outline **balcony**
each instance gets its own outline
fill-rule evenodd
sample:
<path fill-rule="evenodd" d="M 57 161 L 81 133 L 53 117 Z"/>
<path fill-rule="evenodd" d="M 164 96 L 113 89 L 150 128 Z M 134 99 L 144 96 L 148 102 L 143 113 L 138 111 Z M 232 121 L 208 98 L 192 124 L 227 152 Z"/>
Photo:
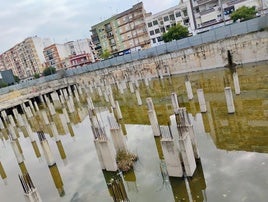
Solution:
<path fill-rule="evenodd" d="M 217 20 L 216 19 L 212 19 L 212 20 L 205 22 L 201 24 L 201 27 L 205 27 L 213 25 L 217 23 Z"/>
<path fill-rule="evenodd" d="M 203 15 L 208 14 L 215 11 L 215 8 L 211 8 L 207 10 L 205 10 L 200 12 L 200 15 Z"/>
<path fill-rule="evenodd" d="M 107 26 L 106 25 L 105 30 L 107 33 L 111 31 L 112 31 L 112 27 L 111 26 Z"/>
<path fill-rule="evenodd" d="M 145 23 L 141 23 L 137 25 L 135 25 L 135 29 L 137 29 L 146 28 L 146 24 Z"/>
<path fill-rule="evenodd" d="M 245 0 L 232 0 L 228 2 L 227 3 L 228 7 L 229 6 L 237 4 L 241 2 L 247 1 Z"/>
<path fill-rule="evenodd" d="M 99 41 L 99 37 L 96 35 L 92 35 L 91 38 L 93 42 L 94 43 L 96 42 L 94 41 Z"/>
<path fill-rule="evenodd" d="M 211 2 L 219 2 L 216 0 L 197 0 L 197 2 L 198 6 L 204 4 Z"/>
<path fill-rule="evenodd" d="M 120 35 L 122 35 L 128 32 L 135 30 L 135 28 L 133 27 L 130 28 L 122 32 L 120 32 Z"/>
<path fill-rule="evenodd" d="M 143 17 L 143 13 L 138 13 L 137 15 L 133 16 L 133 20 L 139 19 L 139 18 Z"/>
<path fill-rule="evenodd" d="M 112 33 L 108 33 L 107 36 L 108 39 L 114 38 L 114 34 Z"/>

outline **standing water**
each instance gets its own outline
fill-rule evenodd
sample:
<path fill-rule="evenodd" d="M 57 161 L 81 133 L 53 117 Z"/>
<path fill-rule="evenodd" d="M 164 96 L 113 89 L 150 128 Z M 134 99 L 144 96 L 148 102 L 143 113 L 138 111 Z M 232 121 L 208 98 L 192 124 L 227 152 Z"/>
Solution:
<path fill-rule="evenodd" d="M 187 77 L 191 84 L 194 99 L 188 99 L 185 83 L 185 75 L 181 75 L 160 79 L 151 80 L 149 84 L 144 84 L 140 81 L 139 90 L 141 101 L 137 102 L 136 94 L 126 89 L 123 94 L 113 86 L 114 99 L 118 101 L 121 109 L 123 118 L 120 123 L 125 129 L 126 142 L 128 150 L 137 155 L 139 159 L 135 162 L 133 170 L 126 172 L 113 172 L 102 170 L 94 144 L 94 138 L 88 114 L 88 105 L 82 101 L 87 99 L 81 95 L 81 99 L 73 99 L 75 103 L 75 112 L 66 111 L 66 107 L 56 111 L 55 115 L 49 115 L 49 110 L 44 106 L 40 106 L 40 111 L 34 114 L 33 118 L 24 119 L 31 127 L 33 133 L 30 140 L 24 128 L 17 125 L 14 129 L 17 143 L 20 147 L 23 158 L 23 162 L 42 201 L 55 202 L 75 202 L 92 201 L 101 202 L 116 201 L 116 197 L 124 201 L 139 202 L 207 201 L 211 202 L 220 201 L 251 201 L 266 202 L 268 197 L 268 176 L 267 172 L 268 158 L 268 65 L 262 65 L 241 67 L 237 69 L 241 91 L 239 95 L 235 95 L 232 74 L 228 69 L 222 69 L 188 74 Z M 159 136 L 155 136 L 149 122 L 146 98 L 151 97 L 153 101 L 159 125 L 168 125 L 169 118 L 173 113 L 171 97 L 171 93 L 176 93 L 180 107 L 186 107 L 196 135 L 200 158 L 197 162 L 197 167 L 192 177 L 169 177 L 162 151 Z M 11 146 L 6 127 L 1 132 L 2 139 L 0 147 L 0 199 L 4 202 L 24 201 L 24 192 L 18 177 L 21 171 Z M 96 90 L 92 97 L 100 125 L 104 127 L 106 134 L 110 138 L 109 122 L 107 118 L 110 114 L 110 107 L 106 101 Z M 231 87 L 235 111 L 229 114 L 224 91 L 224 87 Z M 197 95 L 197 89 L 203 89 L 207 112 L 201 113 Z M 45 155 L 38 137 L 41 129 L 44 133 L 41 140 L 46 140 L 50 151 L 49 156 Z M 32 144 L 34 140 L 42 156 L 36 155 L 36 148 Z M 49 124 L 45 123 L 43 116 L 44 111 L 48 116 Z"/>

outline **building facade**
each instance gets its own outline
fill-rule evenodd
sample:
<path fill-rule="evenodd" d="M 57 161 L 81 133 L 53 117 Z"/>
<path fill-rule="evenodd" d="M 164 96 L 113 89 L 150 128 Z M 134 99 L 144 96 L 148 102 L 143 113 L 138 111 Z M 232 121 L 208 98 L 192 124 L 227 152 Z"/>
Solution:
<path fill-rule="evenodd" d="M 53 44 L 49 46 L 44 48 L 43 52 L 46 62 L 46 67 L 53 67 L 57 69 L 57 70 L 66 68 L 67 67 L 71 65 L 68 62 L 68 58 L 70 54 L 70 53 L 64 44 Z"/>
<path fill-rule="evenodd" d="M 162 37 L 163 33 L 167 32 L 169 28 L 176 25 L 176 24 L 180 24 L 187 27 L 189 31 L 189 33 L 193 33 L 194 31 L 194 22 L 193 17 L 191 13 L 190 1 L 185 1 L 187 2 L 183 2 L 178 5 L 152 15 L 146 18 L 146 22 L 149 36 L 150 36 L 150 42 L 152 47 L 158 45 L 162 44 L 164 43 Z"/>
<path fill-rule="evenodd" d="M 82 39 L 75 41 L 70 41 L 64 44 L 53 44 L 45 48 L 44 47 L 43 53 L 45 57 L 47 67 L 55 67 L 57 71 L 58 70 L 73 67 L 80 65 L 88 64 L 96 61 L 97 57 L 94 51 L 94 47 L 91 40 L 87 38 L 86 39 Z"/>
<path fill-rule="evenodd" d="M 197 33 L 209 30 L 209 29 L 218 27 L 219 26 L 223 26 L 223 25 L 232 23 L 231 19 L 230 21 L 230 16 L 232 12 L 243 6 L 252 7 L 250 6 L 255 6 L 257 11 L 260 11 L 262 8 L 262 0 L 190 0 L 196 27 L 195 28 L 197 32 Z"/>
<path fill-rule="evenodd" d="M 91 27 L 92 37 L 91 35 L 92 40 L 95 45 L 99 55 L 106 51 L 110 52 L 114 56 L 126 54 L 132 51 L 136 51 L 150 47 L 150 41 L 147 30 L 145 19 L 147 14 L 146 13 L 142 2 L 133 5 L 133 7 L 108 19 L 97 24 Z"/>
<path fill-rule="evenodd" d="M 92 60 L 92 56 L 88 53 L 83 53 L 76 55 L 72 55 L 69 57 L 70 65 L 71 68 L 74 68 L 78 66 L 81 66 L 89 64 L 93 62 Z"/>
<path fill-rule="evenodd" d="M 5 66 L 3 59 L 3 57 L 4 56 L 0 55 L 0 71 L 4 71 L 6 69 Z"/>
<path fill-rule="evenodd" d="M 17 44 L 13 47 L 7 51 L 1 54 L 2 68 L 6 69 L 7 70 L 11 69 L 15 75 L 19 77 L 21 79 L 27 78 L 34 75 L 34 74 L 38 74 L 42 72 L 45 67 L 45 59 L 43 53 L 43 51 L 44 47 L 52 43 L 50 39 L 42 39 L 36 36 L 32 37 L 29 37 L 20 43 Z"/>

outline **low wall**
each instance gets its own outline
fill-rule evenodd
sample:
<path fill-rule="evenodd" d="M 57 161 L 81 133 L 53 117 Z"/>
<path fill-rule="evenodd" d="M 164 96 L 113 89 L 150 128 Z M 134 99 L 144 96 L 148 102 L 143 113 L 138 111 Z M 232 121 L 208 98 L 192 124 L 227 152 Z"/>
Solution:
<path fill-rule="evenodd" d="M 149 74 L 153 76 L 159 76 L 159 74 L 165 75 L 166 73 L 175 74 L 212 69 L 222 67 L 228 64 L 228 59 L 227 52 L 230 51 L 234 63 L 239 64 L 253 63 L 268 60 L 268 31 L 263 31 L 255 32 L 240 36 L 236 36 L 192 47 L 182 49 L 178 51 L 157 56 L 127 63 L 103 69 L 99 69 L 92 72 L 81 74 L 76 77 L 79 82 L 82 78 L 83 82 L 94 81 L 109 77 L 121 79 L 126 75 L 140 74 L 144 75 Z"/>

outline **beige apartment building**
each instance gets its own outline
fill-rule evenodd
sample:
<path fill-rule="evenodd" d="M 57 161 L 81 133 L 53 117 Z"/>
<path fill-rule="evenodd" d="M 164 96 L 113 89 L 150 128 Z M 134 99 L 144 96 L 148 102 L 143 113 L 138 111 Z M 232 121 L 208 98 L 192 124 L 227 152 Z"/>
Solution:
<path fill-rule="evenodd" d="M 29 37 L 20 43 L 17 44 L 13 47 L 5 52 L 1 54 L 1 59 L 2 67 L 7 70 L 10 69 L 12 70 L 14 75 L 18 76 L 21 79 L 27 78 L 32 76 L 35 74 L 39 74 L 44 70 L 45 66 L 45 59 L 43 53 L 43 51 L 44 47 L 52 43 L 50 39 L 42 39 L 36 36 L 32 37 Z"/>
<path fill-rule="evenodd" d="M 49 46 L 44 48 L 43 53 L 45 57 L 46 65 L 48 67 L 52 67 L 56 68 L 56 70 L 62 69 L 67 67 L 70 66 L 69 61 L 68 63 L 68 58 L 70 54 L 70 53 L 66 48 L 64 44 L 53 44 Z"/>
<path fill-rule="evenodd" d="M 3 57 L 4 56 L 0 55 L 0 71 L 2 71 L 6 70 L 5 65 L 3 61 Z"/>
<path fill-rule="evenodd" d="M 114 56 L 126 54 L 131 52 L 143 49 L 150 47 L 150 39 L 148 35 L 145 19 L 147 15 L 143 6 L 142 2 L 134 5 L 129 9 L 114 16 L 91 27 L 92 37 L 91 35 L 92 40 L 96 47 L 95 48 L 98 52 L 100 56 L 105 50 L 110 52 Z"/>

